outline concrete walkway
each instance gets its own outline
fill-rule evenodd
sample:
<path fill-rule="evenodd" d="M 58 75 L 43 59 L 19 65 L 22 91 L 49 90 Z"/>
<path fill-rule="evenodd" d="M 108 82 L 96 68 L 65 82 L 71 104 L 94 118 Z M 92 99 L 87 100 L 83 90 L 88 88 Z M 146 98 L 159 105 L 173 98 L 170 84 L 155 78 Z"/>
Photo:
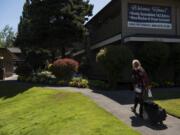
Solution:
<path fill-rule="evenodd" d="M 16 74 L 13 75 L 10 77 L 5 78 L 5 80 L 8 80 L 11 81 L 9 80 L 14 81 L 12 80 L 17 80 L 18 76 L 19 75 L 14 75 Z"/>
<path fill-rule="evenodd" d="M 139 131 L 143 135 L 179 135 L 180 133 L 180 119 L 173 117 L 168 115 L 167 119 L 164 123 L 165 125 L 152 126 L 148 121 L 144 121 L 144 120 L 138 117 L 137 117 L 131 112 L 130 107 L 133 106 L 133 92 L 129 91 L 109 91 L 105 92 L 99 91 L 100 92 L 95 92 L 89 89 L 81 89 L 65 87 L 63 88 L 59 88 L 53 87 L 53 89 L 60 90 L 67 90 L 75 92 L 79 92 L 89 97 L 94 101 L 101 107 L 105 109 L 107 111 L 111 113 L 119 119 L 128 125 Z"/>

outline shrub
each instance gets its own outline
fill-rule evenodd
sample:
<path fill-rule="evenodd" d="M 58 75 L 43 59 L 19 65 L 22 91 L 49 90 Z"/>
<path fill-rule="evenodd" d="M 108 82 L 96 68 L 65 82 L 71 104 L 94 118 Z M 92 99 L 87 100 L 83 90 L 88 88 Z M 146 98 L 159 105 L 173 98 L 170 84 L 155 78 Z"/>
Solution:
<path fill-rule="evenodd" d="M 68 82 L 63 80 L 61 80 L 57 82 L 58 85 L 63 86 L 68 86 Z"/>
<path fill-rule="evenodd" d="M 163 84 L 164 87 L 171 87 L 175 86 L 174 82 L 170 81 L 164 81 Z"/>
<path fill-rule="evenodd" d="M 53 76 L 51 72 L 47 71 L 43 71 L 39 73 L 37 73 L 38 78 L 39 77 L 50 78 L 55 78 L 54 74 Z"/>
<path fill-rule="evenodd" d="M 49 51 L 42 49 L 31 49 L 33 50 L 28 50 L 26 53 L 27 57 L 26 55 L 26 62 L 27 60 L 29 64 L 30 63 L 34 71 L 36 71 L 40 70 L 45 69 L 47 63 L 46 63 L 47 61 L 51 56 Z"/>
<path fill-rule="evenodd" d="M 49 85 L 58 85 L 58 80 L 53 78 L 54 79 L 49 79 L 48 82 Z"/>
<path fill-rule="evenodd" d="M 18 81 L 23 82 L 25 82 L 26 78 L 27 77 L 22 76 L 18 76 Z"/>
<path fill-rule="evenodd" d="M 72 59 L 66 58 L 64 59 L 59 59 L 54 62 L 52 68 L 52 73 L 58 78 L 62 80 L 70 80 L 73 76 L 73 74 L 77 72 L 79 67 L 79 63 L 76 61 Z"/>
<path fill-rule="evenodd" d="M 50 84 L 52 84 L 50 85 L 58 83 L 57 82 L 55 76 L 53 76 L 50 72 L 46 71 L 42 71 L 44 72 L 37 73 L 29 76 L 23 77 L 25 76 L 19 76 L 18 79 L 19 81 L 33 83 Z"/>
<path fill-rule="evenodd" d="M 47 84 L 52 81 L 49 80 L 54 80 L 55 78 L 54 74 L 53 76 L 51 72 L 47 71 L 44 71 L 36 74 L 34 74 L 34 77 L 38 78 L 37 79 L 38 84 L 39 83 Z"/>
<path fill-rule="evenodd" d="M 107 83 L 103 81 L 99 80 L 90 80 L 89 82 L 89 86 L 92 88 L 103 89 L 107 89 L 109 87 Z"/>
<path fill-rule="evenodd" d="M 158 88 L 160 85 L 159 84 L 155 82 L 151 82 L 150 86 L 153 88 Z"/>
<path fill-rule="evenodd" d="M 31 77 L 31 82 L 34 83 L 39 83 L 39 78 L 38 77 L 34 75 L 34 76 Z"/>
<path fill-rule="evenodd" d="M 74 78 L 69 82 L 69 86 L 73 87 L 82 88 L 88 88 L 89 84 L 88 86 L 89 83 L 88 80 L 84 79 L 80 77 L 76 77 Z"/>
<path fill-rule="evenodd" d="M 174 66 L 174 80 L 176 84 L 180 84 L 180 45 L 173 45 L 173 46 L 171 54 L 171 60 Z"/>
<path fill-rule="evenodd" d="M 90 64 L 90 62 L 89 62 L 87 57 L 83 57 L 81 60 L 80 67 L 79 68 L 79 72 L 83 74 L 84 76 L 88 76 Z"/>
<path fill-rule="evenodd" d="M 139 58 L 143 65 L 143 66 L 147 71 L 152 80 L 157 81 L 155 82 L 160 82 L 162 78 L 161 76 L 162 72 L 161 68 L 168 65 L 167 64 L 167 63 L 169 59 L 170 49 L 168 45 L 167 44 L 155 42 L 156 43 L 147 43 L 140 49 L 139 54 Z"/>
<path fill-rule="evenodd" d="M 111 46 L 100 50 L 96 57 L 97 62 L 105 69 L 106 73 L 110 86 L 111 88 L 116 87 L 118 80 L 123 77 L 122 73 L 124 69 L 128 69 L 129 71 L 127 72 L 131 72 L 130 70 L 131 66 L 131 62 L 133 58 L 133 54 L 130 49 L 127 48 L 127 47 L 120 45 L 122 46 Z"/>
<path fill-rule="evenodd" d="M 16 74 L 20 76 L 30 76 L 32 73 L 32 68 L 29 64 L 25 63 L 24 64 L 18 65 L 18 66 L 15 71 Z"/>
<path fill-rule="evenodd" d="M 48 71 L 50 71 L 51 73 L 53 65 L 54 64 L 49 64 L 48 67 Z"/>

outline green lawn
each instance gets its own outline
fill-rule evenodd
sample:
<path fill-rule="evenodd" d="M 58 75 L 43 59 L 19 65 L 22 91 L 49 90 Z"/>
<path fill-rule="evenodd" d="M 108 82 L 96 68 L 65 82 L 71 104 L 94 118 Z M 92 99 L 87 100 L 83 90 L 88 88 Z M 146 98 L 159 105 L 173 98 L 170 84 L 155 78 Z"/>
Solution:
<path fill-rule="evenodd" d="M 166 90 L 159 92 L 155 93 L 154 97 L 156 101 L 161 107 L 165 108 L 168 113 L 179 118 L 180 118 L 180 90 L 166 89 L 168 90 Z"/>
<path fill-rule="evenodd" d="M 157 100 L 156 102 L 161 106 L 166 109 L 166 111 L 170 114 L 179 118 L 180 118 L 180 99 L 172 99 L 168 100 Z"/>
<path fill-rule="evenodd" d="M 0 83 L 0 135 L 139 135 L 138 131 L 135 131 L 123 123 L 113 116 L 97 106 L 93 101 L 79 93 L 74 93 L 63 91 L 59 91 L 44 89 L 40 87 L 32 87 L 29 85 L 20 84 L 16 84 Z"/>

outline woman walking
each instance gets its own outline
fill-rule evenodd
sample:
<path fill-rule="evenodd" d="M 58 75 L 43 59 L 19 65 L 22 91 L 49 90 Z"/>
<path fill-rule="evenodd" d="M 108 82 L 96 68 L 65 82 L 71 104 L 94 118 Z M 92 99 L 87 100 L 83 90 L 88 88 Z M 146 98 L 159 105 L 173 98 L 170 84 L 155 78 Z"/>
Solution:
<path fill-rule="evenodd" d="M 143 117 L 143 106 L 144 98 L 145 90 L 148 88 L 149 84 L 149 80 L 147 74 L 141 65 L 140 61 L 138 60 L 133 60 L 132 63 L 132 75 L 134 90 L 135 92 L 134 107 L 131 108 L 134 113 L 136 113 L 136 109 L 138 104 L 140 105 L 139 109 L 139 113 L 140 117 Z"/>

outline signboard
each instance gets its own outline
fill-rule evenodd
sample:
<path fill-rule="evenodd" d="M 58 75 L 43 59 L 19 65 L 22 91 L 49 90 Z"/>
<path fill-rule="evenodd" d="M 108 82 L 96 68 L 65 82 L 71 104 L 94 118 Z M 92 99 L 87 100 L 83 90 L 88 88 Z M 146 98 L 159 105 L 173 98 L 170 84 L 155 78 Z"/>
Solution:
<path fill-rule="evenodd" d="M 138 28 L 142 28 L 159 29 L 172 29 L 172 21 L 171 17 L 172 11 L 171 7 L 165 6 L 155 6 L 151 5 L 137 4 L 129 3 L 128 6 L 128 27 Z"/>

